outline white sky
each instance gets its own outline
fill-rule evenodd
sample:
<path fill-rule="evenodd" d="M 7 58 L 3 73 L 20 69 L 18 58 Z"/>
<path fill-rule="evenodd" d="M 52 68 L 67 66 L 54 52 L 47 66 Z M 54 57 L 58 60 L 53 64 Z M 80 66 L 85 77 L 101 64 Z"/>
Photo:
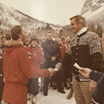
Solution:
<path fill-rule="evenodd" d="M 47 22 L 51 23 L 56 24 L 64 25 L 69 24 L 69 18 L 80 13 L 81 10 L 85 1 L 86 0 L 0 0 L 0 3 L 2 3 L 7 6 L 12 7 L 18 10 L 20 10 L 20 11 L 33 17 L 36 19 Z"/>

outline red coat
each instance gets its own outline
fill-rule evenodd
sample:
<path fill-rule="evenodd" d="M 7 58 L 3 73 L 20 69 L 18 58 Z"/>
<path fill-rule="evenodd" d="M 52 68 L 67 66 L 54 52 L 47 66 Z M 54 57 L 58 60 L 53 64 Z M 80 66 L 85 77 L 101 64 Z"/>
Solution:
<path fill-rule="evenodd" d="M 5 48 L 4 52 L 3 63 L 4 76 L 6 80 L 5 83 L 3 93 L 3 97 L 2 99 L 8 103 L 13 104 L 27 104 L 27 89 L 26 85 L 28 82 L 28 78 L 32 78 L 30 77 L 30 73 L 33 78 L 34 78 L 38 75 L 35 76 L 36 72 L 32 72 L 34 68 L 30 62 L 29 55 L 28 55 L 26 50 L 22 44 L 21 46 L 21 41 L 11 41 L 13 42 L 9 41 L 7 46 L 10 48 Z M 46 70 L 47 74 L 47 76 L 49 76 L 49 72 L 50 71 Z M 37 61 L 38 61 L 37 57 L 35 57 Z M 14 45 L 15 43 L 15 47 Z"/>
<path fill-rule="evenodd" d="M 31 53 L 32 55 L 30 59 L 31 63 L 32 69 L 29 75 L 31 78 L 35 78 L 44 77 L 48 77 L 49 75 L 49 71 L 46 69 L 40 69 L 40 63 L 42 63 L 44 59 L 43 52 L 42 54 L 42 49 L 41 48 L 37 46 L 38 47 L 32 48 L 33 47 L 29 47 L 25 50 L 27 50 L 27 53 Z"/>
<path fill-rule="evenodd" d="M 61 54 L 59 58 L 59 61 L 61 61 L 66 52 L 66 47 L 63 45 L 60 46 Z"/>
<path fill-rule="evenodd" d="M 30 66 L 29 62 L 30 63 L 27 52 L 26 52 L 25 48 L 21 45 L 18 45 L 14 46 L 10 48 L 5 48 L 4 52 L 3 63 L 4 76 L 6 80 L 4 87 L 3 94 L 3 100 L 11 104 L 27 104 L 27 90 L 26 85 L 28 82 L 29 72 Z"/>

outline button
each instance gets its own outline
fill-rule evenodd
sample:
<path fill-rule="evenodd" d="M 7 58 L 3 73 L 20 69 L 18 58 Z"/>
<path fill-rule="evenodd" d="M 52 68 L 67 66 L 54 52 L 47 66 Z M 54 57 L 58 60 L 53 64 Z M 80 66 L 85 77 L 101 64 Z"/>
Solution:
<path fill-rule="evenodd" d="M 77 57 L 75 60 L 77 61 Z"/>
<path fill-rule="evenodd" d="M 77 38 L 77 41 L 79 41 L 79 38 Z"/>
<path fill-rule="evenodd" d="M 75 48 L 78 49 L 78 47 Z"/>
<path fill-rule="evenodd" d="M 75 43 L 78 45 L 78 42 Z"/>
<path fill-rule="evenodd" d="M 74 71 L 77 72 L 77 70 Z"/>
<path fill-rule="evenodd" d="M 76 38 L 79 39 L 79 37 Z"/>
<path fill-rule="evenodd" d="M 78 55 L 78 53 L 75 54 Z"/>

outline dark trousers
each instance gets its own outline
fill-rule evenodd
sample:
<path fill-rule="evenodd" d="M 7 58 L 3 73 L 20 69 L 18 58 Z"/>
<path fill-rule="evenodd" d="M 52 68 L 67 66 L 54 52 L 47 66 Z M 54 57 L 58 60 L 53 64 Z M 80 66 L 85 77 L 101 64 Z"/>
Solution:
<path fill-rule="evenodd" d="M 47 78 L 44 78 L 44 92 L 47 93 L 48 93 L 48 89 L 49 81 L 49 77 L 45 77 Z"/>
<path fill-rule="evenodd" d="M 38 78 L 30 78 L 27 86 L 28 92 L 29 93 L 33 94 L 35 97 L 39 92 L 39 87 L 38 82 Z"/>
<path fill-rule="evenodd" d="M 63 82 L 62 70 L 60 70 L 55 74 L 54 79 L 54 80 L 57 84 L 57 89 L 59 90 L 63 90 L 62 82 Z"/>
<path fill-rule="evenodd" d="M 59 90 L 63 90 L 62 83 L 63 81 L 62 70 L 60 70 L 52 77 L 52 81 L 56 82 L 57 84 L 58 91 Z M 48 93 L 48 89 L 49 81 L 49 77 L 45 78 L 44 79 L 44 92 L 47 93 Z"/>

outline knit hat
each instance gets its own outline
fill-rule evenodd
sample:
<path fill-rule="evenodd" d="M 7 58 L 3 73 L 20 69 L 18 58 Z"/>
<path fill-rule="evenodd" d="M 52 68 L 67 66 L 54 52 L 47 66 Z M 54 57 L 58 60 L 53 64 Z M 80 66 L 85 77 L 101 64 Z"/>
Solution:
<path fill-rule="evenodd" d="M 37 41 L 38 45 L 39 44 L 39 40 L 35 37 L 34 37 L 32 38 L 31 39 L 31 43 L 33 40 Z"/>

